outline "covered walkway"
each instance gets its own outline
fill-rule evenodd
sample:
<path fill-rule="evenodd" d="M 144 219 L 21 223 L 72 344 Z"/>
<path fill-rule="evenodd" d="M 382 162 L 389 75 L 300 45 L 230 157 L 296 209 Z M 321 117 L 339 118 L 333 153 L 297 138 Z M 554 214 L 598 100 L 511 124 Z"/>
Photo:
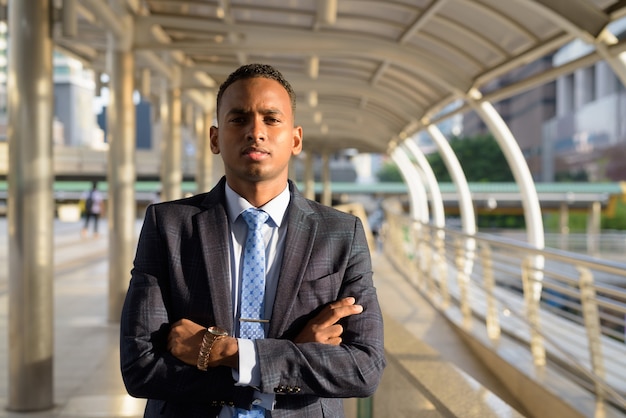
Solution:
<path fill-rule="evenodd" d="M 391 261 L 464 338 L 465 344 L 501 373 L 499 380 L 531 416 L 621 416 L 626 408 L 623 371 L 626 300 L 623 288 L 608 279 L 622 283 L 626 266 L 547 250 L 537 189 L 522 150 L 493 103 L 602 60 L 615 78 L 626 86 L 626 41 L 613 33 L 611 24 L 626 16 L 626 2 L 611 0 L 436 0 L 402 1 L 337 0 L 258 1 L 70 0 L 0 1 L 0 16 L 6 16 L 9 30 L 7 102 L 8 163 L 7 252 L 2 314 L 11 314 L 3 355 L 8 409 L 87 416 L 73 410 L 102 395 L 125 402 L 118 385 L 101 387 L 109 370 L 116 321 L 127 286 L 137 232 L 135 183 L 139 166 L 135 146 L 134 96 L 136 91 L 159 108 L 157 145 L 163 200 L 182 196 L 182 127 L 194 131 L 198 151 L 194 173 L 198 191 L 209 190 L 219 170 L 206 146 L 217 85 L 239 64 L 261 61 L 277 66 L 295 86 L 298 97 L 298 122 L 305 131 L 304 193 L 314 199 L 313 159 L 321 158 L 323 170 L 322 203 L 330 204 L 329 157 L 347 148 L 388 155 L 401 169 L 407 187 L 408 213 L 388 208 L 383 261 Z M 52 77 L 54 47 L 95 70 L 98 88 L 105 72 L 111 97 L 107 122 L 108 242 L 103 260 L 82 267 L 98 269 L 99 287 L 83 282 L 89 274 L 71 275 L 83 263 L 65 248 L 100 251 L 98 241 L 85 246 L 57 234 L 54 217 L 52 132 L 54 101 Z M 526 226 L 523 245 L 480 235 L 476 228 L 474 201 L 464 172 L 438 124 L 471 109 L 494 135 L 514 175 Z M 422 406 L 444 416 L 464 416 L 470 410 L 482 417 L 487 404 L 505 408 L 483 384 L 470 407 L 460 407 L 474 382 L 446 392 L 425 372 L 429 360 L 435 360 L 436 374 L 448 369 L 447 362 L 420 343 L 430 332 L 418 334 L 415 339 L 395 339 L 425 317 L 423 304 L 416 317 L 414 308 L 401 313 L 397 299 L 394 295 L 387 311 L 393 366 L 410 390 L 418 383 Z M 422 130 L 430 134 L 450 173 L 458 196 L 461 230 L 447 228 L 442 191 L 413 135 Z M 591 49 L 579 58 L 493 89 L 492 82 L 576 40 L 585 42 Z M 82 358 L 75 350 L 96 330 L 93 341 L 105 345 L 97 364 L 89 357 L 84 368 L 62 361 Z M 101 311 L 71 311 L 72 302 L 89 300 L 90 293 Z M 570 380 L 551 381 L 553 365 L 568 369 Z M 393 274 L 393 290 L 404 283 Z M 405 342 L 421 351 L 407 353 Z"/>
<path fill-rule="evenodd" d="M 106 220 L 101 226 L 103 234 L 97 238 L 91 237 L 81 238 L 82 222 L 62 222 L 57 220 L 54 224 L 55 259 L 54 264 L 54 372 L 54 406 L 47 411 L 31 412 L 12 412 L 8 410 L 7 393 L 9 384 L 7 361 L 8 339 L 0 339 L 0 418 L 83 418 L 98 417 L 115 418 L 143 416 L 144 400 L 130 398 L 124 389 L 119 368 L 119 325 L 107 319 L 107 239 Z M 488 370 L 465 348 L 458 334 L 416 290 L 412 289 L 382 253 L 373 253 L 376 284 L 385 316 L 388 364 L 378 393 L 373 398 L 372 417 L 457 417 L 461 418 L 514 417 L 521 416 L 507 402 L 523 411 L 521 407 Z M 0 334 L 7 334 L 8 279 L 0 270 Z M 347 418 L 368 417 L 363 408 L 359 409 L 355 400 L 346 401 Z M 7 244 L 0 242 L 0 265 L 7 262 Z M 0 236 L 7 234 L 7 220 L 0 217 Z M 463 393 L 462 402 L 456 398 Z"/>

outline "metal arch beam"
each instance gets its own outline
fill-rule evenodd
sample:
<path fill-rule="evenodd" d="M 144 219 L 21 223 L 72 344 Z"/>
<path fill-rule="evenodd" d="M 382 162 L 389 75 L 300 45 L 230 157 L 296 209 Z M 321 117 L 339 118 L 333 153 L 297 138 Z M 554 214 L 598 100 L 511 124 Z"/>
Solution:
<path fill-rule="evenodd" d="M 491 103 L 480 99 L 480 92 L 473 90 L 468 94 L 467 101 L 486 124 L 494 135 L 505 156 L 520 190 L 528 235 L 528 242 L 536 248 L 544 249 L 544 233 L 540 205 L 533 179 L 525 159 L 514 137 L 506 124 Z"/>
<path fill-rule="evenodd" d="M 625 87 L 626 85 L 626 52 L 623 51 L 613 54 L 610 48 L 610 46 L 618 44 L 619 42 L 616 36 L 610 32 L 607 27 L 598 38 L 595 46 L 598 53 L 608 64 Z"/>
<path fill-rule="evenodd" d="M 391 139 L 393 134 L 386 130 L 381 130 L 379 126 L 371 123 L 362 123 L 361 129 L 369 131 L 369 135 L 366 137 L 361 136 L 355 128 L 355 123 L 331 124 L 325 124 L 323 121 L 322 124 L 310 123 L 299 123 L 306 132 L 315 133 L 320 133 L 326 135 L 330 135 L 339 134 L 345 137 L 352 137 L 360 142 L 369 143 L 367 142 L 377 143 L 381 142 L 381 138 L 385 137 L 385 147 L 387 142 Z"/>
<path fill-rule="evenodd" d="M 371 152 L 384 153 L 387 148 L 387 143 L 382 143 L 366 138 L 356 136 L 354 130 L 334 130 L 330 129 L 327 133 L 303 127 L 304 132 L 303 139 L 303 143 L 308 150 L 308 144 L 315 144 L 315 148 L 323 147 L 337 151 L 342 149 L 351 148 L 357 149 L 361 152 Z"/>
<path fill-rule="evenodd" d="M 337 77 L 321 77 L 316 80 L 314 80 L 284 71 L 285 76 L 289 78 L 290 82 L 295 90 L 315 90 L 319 93 L 338 94 L 342 95 L 345 94 L 357 97 L 363 97 L 372 100 L 386 107 L 402 108 L 402 112 L 394 112 L 409 120 L 415 115 L 408 110 L 423 106 L 424 103 L 417 97 L 411 97 L 407 98 L 407 91 L 392 91 L 378 87 L 373 86 L 367 83 L 354 80 L 340 79 Z"/>
<path fill-rule="evenodd" d="M 107 29 L 112 33 L 116 40 L 115 44 L 118 49 L 123 50 L 131 50 L 133 41 L 132 37 L 135 33 L 132 16 L 127 13 L 121 14 L 116 12 L 107 2 L 99 0 L 82 0 L 82 4 L 100 21 L 104 24 Z M 124 9 L 120 7 L 119 9 Z"/>
<path fill-rule="evenodd" d="M 423 173 L 423 176 L 429 190 L 431 199 L 431 209 L 434 226 L 441 228 L 445 227 L 445 215 L 443 201 L 438 181 L 437 180 L 430 164 L 423 153 L 412 138 L 409 138 L 402 143 L 401 146 L 405 147 L 408 151 L 416 160 L 418 166 Z"/>
<path fill-rule="evenodd" d="M 421 180 L 421 176 L 417 169 L 403 150 L 399 147 L 395 147 L 390 154 L 391 157 L 398 167 L 407 185 L 409 194 L 411 219 L 427 224 L 429 217 L 427 202 L 427 196 L 425 188 Z"/>
<path fill-rule="evenodd" d="M 537 12 L 548 16 L 558 25 L 566 31 L 571 33 L 587 41 L 592 42 L 602 31 L 610 21 L 609 16 L 591 2 L 587 0 L 538 0 L 525 2 L 528 8 L 537 10 Z"/>
<path fill-rule="evenodd" d="M 189 42 L 176 42 L 171 45 L 139 43 L 134 46 L 138 49 L 172 48 L 184 50 L 201 49 L 203 53 L 210 53 L 224 51 L 232 52 L 233 47 L 245 53 L 257 53 L 266 51 L 269 44 L 273 53 L 302 53 L 302 45 L 306 44 L 309 50 L 319 56 L 358 55 L 375 56 L 382 60 L 391 60 L 410 69 L 446 90 L 466 90 L 471 83 L 470 79 L 459 73 L 452 71 L 449 64 L 436 56 L 417 49 L 395 43 L 371 38 L 366 44 L 358 37 L 334 33 L 330 34 L 318 32 L 313 40 L 308 32 L 286 28 L 272 27 L 250 24 L 243 25 L 237 24 L 231 25 L 218 22 L 211 25 L 211 30 L 215 32 L 237 32 L 242 38 L 236 45 L 228 44 L 213 44 Z M 137 30 L 155 25 L 200 31 L 205 31 L 207 27 L 206 21 L 201 19 L 185 18 L 184 19 L 172 16 L 139 16 L 136 22 Z"/>
<path fill-rule="evenodd" d="M 386 137 L 389 138 L 397 133 L 396 130 L 406 124 L 408 120 L 397 120 L 394 122 L 385 117 L 385 114 L 380 114 L 375 111 L 365 109 L 349 108 L 340 104 L 326 104 L 319 109 L 308 107 L 301 111 L 297 111 L 296 122 L 298 123 L 307 124 L 311 121 L 317 123 L 316 115 L 319 111 L 319 124 L 325 123 L 325 121 L 332 121 L 335 123 L 355 123 L 361 126 L 365 124 L 372 127 L 375 132 L 390 132 Z M 352 128 L 356 128 L 353 124 Z"/>
<path fill-rule="evenodd" d="M 466 177 L 458 159 L 447 140 L 435 124 L 428 124 L 426 128 L 429 134 L 435 143 L 446 167 L 456 188 L 459 198 L 459 206 L 463 232 L 469 235 L 474 235 L 476 232 L 476 222 L 472 198 L 468 183 Z"/>

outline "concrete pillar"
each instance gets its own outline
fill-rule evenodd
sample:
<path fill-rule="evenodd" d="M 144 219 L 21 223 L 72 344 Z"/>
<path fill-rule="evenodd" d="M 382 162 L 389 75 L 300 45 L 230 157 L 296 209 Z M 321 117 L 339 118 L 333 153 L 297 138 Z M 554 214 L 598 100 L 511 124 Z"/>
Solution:
<path fill-rule="evenodd" d="M 569 208 L 567 202 L 561 202 L 559 212 L 559 226 L 560 240 L 560 244 L 559 248 L 562 250 L 568 250 L 569 238 Z"/>
<path fill-rule="evenodd" d="M 210 130 L 212 123 L 212 116 L 211 112 L 204 112 L 202 115 L 202 131 L 198 134 L 199 146 L 197 151 L 198 155 L 198 166 L 196 172 L 197 193 L 202 193 L 210 190 L 214 184 L 213 175 L 213 163 L 214 155 L 210 148 Z"/>
<path fill-rule="evenodd" d="M 332 206 L 332 195 L 331 180 L 330 161 L 330 157 L 327 151 L 322 154 L 322 188 L 321 203 L 328 206 Z"/>
<path fill-rule="evenodd" d="M 162 171 L 161 175 L 162 191 L 163 200 L 172 200 L 182 198 L 182 145 L 181 124 L 182 116 L 181 89 L 177 87 L 169 89 L 167 93 L 168 104 L 167 137 L 163 138 Z"/>
<path fill-rule="evenodd" d="M 315 200 L 315 192 L 314 188 L 315 184 L 313 164 L 314 159 L 313 152 L 307 151 L 305 156 L 304 189 L 304 196 L 308 199 Z"/>
<path fill-rule="evenodd" d="M 600 202 L 596 201 L 590 204 L 587 219 L 587 250 L 589 254 L 594 255 L 598 254 L 599 248 L 599 236 L 601 228 L 601 206 Z"/>
<path fill-rule="evenodd" d="M 19 412 L 49 409 L 53 406 L 53 221 L 54 208 L 52 184 L 54 178 L 52 155 L 53 87 L 51 23 L 51 3 L 47 0 L 10 0 L 8 4 L 9 45 L 8 74 L 8 146 L 9 150 L 8 205 L 9 304 L 8 315 L 8 409 Z"/>
<path fill-rule="evenodd" d="M 112 323 L 118 321 L 126 292 L 136 246 L 135 222 L 136 218 L 136 209 L 135 186 L 136 176 L 135 153 L 135 136 L 136 130 L 135 107 L 133 102 L 134 82 L 134 56 L 131 50 L 117 50 L 118 45 L 113 41 L 108 54 L 109 72 L 111 76 L 110 85 L 110 102 L 107 118 L 109 137 L 108 193 L 109 270 L 109 319 Z"/>

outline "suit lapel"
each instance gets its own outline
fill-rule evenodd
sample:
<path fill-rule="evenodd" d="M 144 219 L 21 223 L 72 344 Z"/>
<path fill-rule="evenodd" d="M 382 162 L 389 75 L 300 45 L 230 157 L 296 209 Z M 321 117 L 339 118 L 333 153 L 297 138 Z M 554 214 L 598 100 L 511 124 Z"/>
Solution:
<path fill-rule="evenodd" d="M 281 267 L 268 335 L 270 337 L 276 337 L 282 334 L 289 324 L 288 319 L 296 299 L 311 253 L 317 228 L 317 224 L 311 215 L 313 212 L 306 206 L 306 201 L 297 191 L 291 183 L 292 201 L 289 208 L 288 217 L 288 226 L 283 259 Z"/>
<path fill-rule="evenodd" d="M 216 324 L 226 329 L 232 333 L 233 327 L 231 287 L 230 288 L 229 245 L 230 241 L 227 216 L 224 204 L 224 184 L 222 180 L 207 196 L 203 204 L 208 208 L 197 215 L 197 225 L 204 263 L 206 270 L 206 276 L 211 295 L 211 304 Z"/>

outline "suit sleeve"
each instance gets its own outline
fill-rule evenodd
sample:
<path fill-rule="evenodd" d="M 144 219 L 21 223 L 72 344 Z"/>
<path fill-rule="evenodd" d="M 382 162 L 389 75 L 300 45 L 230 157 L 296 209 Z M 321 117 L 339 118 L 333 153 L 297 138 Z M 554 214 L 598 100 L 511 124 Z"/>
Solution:
<path fill-rule="evenodd" d="M 168 258 L 168 247 L 164 242 L 164 232 L 160 230 L 154 205 L 148 208 L 140 235 L 129 287 L 124 304 L 121 317 L 120 354 L 122 376 L 129 394 L 136 397 L 184 402 L 197 402 L 215 406 L 232 403 L 237 406 L 247 407 L 252 399 L 252 388 L 235 387 L 230 368 L 222 367 L 210 369 L 205 373 L 185 364 L 170 354 L 166 348 L 171 312 Z M 171 222 L 162 222 L 173 228 Z"/>
<path fill-rule="evenodd" d="M 385 364 L 383 341 L 383 321 L 372 276 L 370 253 L 360 219 L 354 218 L 353 229 L 348 228 L 342 239 L 333 234 L 346 230 L 345 224 L 331 226 L 318 238 L 324 241 L 315 247 L 307 268 L 325 263 L 338 267 L 332 275 L 338 275 L 338 289 L 335 300 L 352 295 L 365 308 L 361 314 L 345 318 L 341 322 L 344 328 L 341 345 L 337 346 L 314 343 L 296 344 L 287 339 L 268 339 L 256 341 L 261 371 L 261 391 L 281 395 L 307 395 L 330 398 L 365 397 L 372 395 L 378 386 Z M 315 286 L 307 287 L 308 292 L 315 293 Z M 313 317 L 311 312 L 305 319 Z M 330 286 L 331 280 L 325 286 Z"/>

